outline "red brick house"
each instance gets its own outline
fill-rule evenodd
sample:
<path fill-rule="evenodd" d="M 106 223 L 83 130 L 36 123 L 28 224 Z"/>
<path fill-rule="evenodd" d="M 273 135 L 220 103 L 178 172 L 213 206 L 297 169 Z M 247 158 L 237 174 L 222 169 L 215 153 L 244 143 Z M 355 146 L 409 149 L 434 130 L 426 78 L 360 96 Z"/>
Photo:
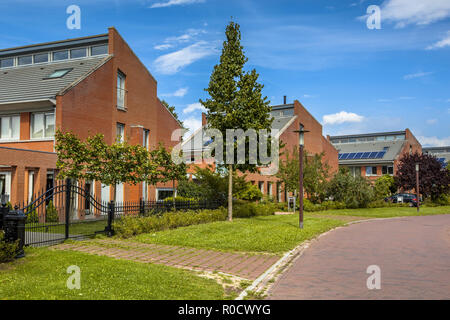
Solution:
<path fill-rule="evenodd" d="M 364 176 L 373 181 L 386 174 L 393 175 L 397 172 L 398 162 L 405 153 L 413 153 L 417 152 L 422 153 L 422 146 L 409 129 L 403 131 L 385 132 L 328 137 L 331 142 L 339 152 L 339 166 L 347 167 L 353 175 Z"/>
<path fill-rule="evenodd" d="M 102 133 L 108 143 L 114 142 L 117 136 L 126 139 L 133 144 L 141 144 L 150 148 L 161 142 L 170 147 L 178 142 L 171 142 L 171 134 L 174 129 L 182 128 L 180 124 L 157 97 L 157 82 L 114 27 L 109 29 L 107 34 L 0 50 L 0 192 L 10 194 L 11 203 L 27 200 L 39 190 L 53 186 L 56 173 L 56 155 L 54 151 L 54 130 L 71 131 L 83 139 L 91 135 Z M 126 184 L 117 186 L 117 201 L 136 201 L 141 198 L 150 199 L 158 198 L 160 192 L 172 191 L 171 187 L 159 185 L 155 188 L 140 184 L 135 186 Z M 112 200 L 114 192 L 113 187 L 102 186 L 100 182 L 77 182 L 81 186 L 88 188 L 91 193 L 105 201 Z"/>
<path fill-rule="evenodd" d="M 297 99 L 291 104 L 285 104 L 272 107 L 271 114 L 274 118 L 272 129 L 279 130 L 280 143 L 284 144 L 284 151 L 288 150 L 291 155 L 294 148 L 298 149 L 299 141 L 298 133 L 293 132 L 299 129 L 300 123 L 304 125 L 304 129 L 308 131 L 305 135 L 305 151 L 311 154 L 317 154 L 324 153 L 323 161 L 329 165 L 331 174 L 337 172 L 338 168 L 338 152 L 328 140 L 322 135 L 322 126 L 306 109 Z M 280 202 L 287 201 L 287 194 L 283 192 L 284 188 L 277 178 L 273 175 L 264 175 L 256 173 L 254 174 L 247 174 L 247 180 L 258 186 L 264 195 L 267 195 Z M 203 130 L 207 124 L 204 114 L 202 118 L 203 128 L 197 131 L 182 144 L 182 148 L 188 163 L 193 161 L 196 155 L 198 158 L 208 147 L 207 145 L 208 137 L 203 137 Z M 203 162 L 200 166 L 206 166 Z"/>

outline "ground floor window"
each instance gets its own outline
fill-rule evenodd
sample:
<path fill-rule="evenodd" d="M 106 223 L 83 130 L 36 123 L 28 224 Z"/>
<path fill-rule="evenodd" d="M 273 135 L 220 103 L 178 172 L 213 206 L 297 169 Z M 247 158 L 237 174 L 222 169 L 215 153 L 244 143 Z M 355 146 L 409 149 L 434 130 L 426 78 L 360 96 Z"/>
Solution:
<path fill-rule="evenodd" d="M 361 176 L 361 167 L 350 167 L 349 169 L 351 174 L 352 174 L 353 177 L 356 177 Z"/>
<path fill-rule="evenodd" d="M 376 166 L 372 166 L 370 167 L 366 167 L 366 176 L 374 176 L 378 175 L 377 167 Z"/>
<path fill-rule="evenodd" d="M 9 199 L 8 200 L 10 199 L 11 185 L 11 173 L 9 172 L 0 172 L 0 195 L 7 195 Z"/>
<path fill-rule="evenodd" d="M 174 193 L 173 189 L 157 189 L 156 192 L 156 200 L 158 201 L 162 201 L 170 197 L 173 197 Z"/>
<path fill-rule="evenodd" d="M 382 174 L 385 175 L 387 174 L 392 175 L 394 174 L 394 170 L 393 166 L 383 166 L 382 169 Z"/>

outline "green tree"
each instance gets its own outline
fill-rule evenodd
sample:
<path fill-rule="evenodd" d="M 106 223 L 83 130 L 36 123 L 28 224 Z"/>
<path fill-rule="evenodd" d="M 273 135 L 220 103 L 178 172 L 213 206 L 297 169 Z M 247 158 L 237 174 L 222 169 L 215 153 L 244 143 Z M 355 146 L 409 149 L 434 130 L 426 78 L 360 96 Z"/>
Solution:
<path fill-rule="evenodd" d="M 374 191 L 376 199 L 383 199 L 390 196 L 391 195 L 396 192 L 397 189 L 395 181 L 393 177 L 389 175 L 383 175 L 375 181 L 374 187 Z"/>
<path fill-rule="evenodd" d="M 155 180 L 162 182 L 172 182 L 174 192 L 175 194 L 175 182 L 180 181 L 186 179 L 186 164 L 183 162 L 179 164 L 175 164 L 172 160 L 172 156 L 170 152 L 161 144 L 159 144 L 158 147 L 150 152 L 151 158 L 153 162 L 158 164 L 161 169 L 159 172 L 160 178 Z M 175 209 L 176 198 L 174 194 L 172 198 L 173 198 L 173 205 Z"/>
<path fill-rule="evenodd" d="M 271 109 L 267 97 L 262 97 L 262 92 L 263 86 L 257 82 L 259 76 L 255 69 L 244 73 L 244 66 L 248 59 L 245 56 L 241 42 L 241 35 L 239 23 L 230 22 L 225 31 L 226 39 L 224 42 L 219 64 L 215 66 L 210 78 L 209 87 L 204 90 L 208 92 L 210 98 L 204 101 L 200 99 L 200 103 L 207 109 L 207 119 L 209 127 L 216 129 L 222 132 L 223 137 L 225 138 L 227 129 L 241 129 L 245 131 L 249 129 L 270 129 L 273 120 L 270 114 Z M 249 164 L 247 160 L 245 164 L 240 165 L 234 164 L 225 164 L 220 166 L 226 166 L 229 180 L 228 187 L 228 220 L 232 222 L 232 207 L 233 185 L 232 180 L 234 171 L 239 170 L 243 172 L 248 171 L 256 171 L 256 165 Z M 227 146 L 226 139 L 224 138 L 224 154 L 226 157 Z M 235 141 L 232 147 L 236 151 L 237 142 Z"/>
<path fill-rule="evenodd" d="M 174 106 L 169 105 L 169 103 L 164 100 L 161 100 L 161 102 L 171 113 L 180 124 L 183 128 L 184 126 L 184 125 L 182 121 L 180 120 L 178 115 Z"/>
<path fill-rule="evenodd" d="M 143 146 L 135 145 L 131 145 L 126 142 L 118 142 L 108 145 L 105 141 L 103 135 L 99 134 L 88 138 L 83 142 L 74 134 L 70 132 L 66 133 L 57 130 L 55 137 L 56 138 L 57 166 L 59 170 L 58 178 L 62 179 L 66 178 L 77 179 L 94 180 L 102 182 L 103 184 L 117 186 L 117 184 L 124 183 L 136 184 L 144 181 L 152 185 L 157 183 L 161 179 L 160 170 L 161 166 L 150 157 L 150 153 Z"/>
<path fill-rule="evenodd" d="M 322 202 L 325 198 L 329 175 L 329 165 L 323 161 L 324 153 L 318 154 L 310 154 L 305 151 L 304 154 L 303 181 L 304 189 L 311 201 L 315 203 Z M 279 178 L 284 185 L 286 191 L 291 192 L 298 190 L 299 184 L 299 152 L 297 148 L 294 148 L 291 156 L 288 150 L 286 153 L 286 157 L 284 160 L 280 160 L 279 166 L 279 170 L 276 176 Z"/>
<path fill-rule="evenodd" d="M 327 192 L 329 197 L 336 201 L 344 202 L 348 208 L 355 208 L 366 207 L 373 200 L 374 196 L 373 189 L 369 181 L 365 178 L 361 176 L 353 177 L 347 168 L 340 168 L 339 172 L 332 179 L 329 184 Z"/>

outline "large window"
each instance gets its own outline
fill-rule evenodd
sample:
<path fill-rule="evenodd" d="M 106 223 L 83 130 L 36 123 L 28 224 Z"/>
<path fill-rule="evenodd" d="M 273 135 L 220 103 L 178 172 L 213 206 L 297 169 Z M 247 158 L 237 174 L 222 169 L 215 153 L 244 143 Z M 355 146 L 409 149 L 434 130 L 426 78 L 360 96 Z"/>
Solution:
<path fill-rule="evenodd" d="M 13 67 L 14 65 L 14 58 L 7 58 L 5 59 L 1 59 L 0 62 L 0 68 Z"/>
<path fill-rule="evenodd" d="M 393 166 L 383 166 L 382 169 L 382 174 L 385 175 L 387 174 L 392 175 L 394 174 L 394 171 Z"/>
<path fill-rule="evenodd" d="M 125 95 L 126 91 L 125 86 L 125 81 L 126 77 L 123 73 L 119 71 L 118 73 L 117 80 L 117 108 L 121 109 L 125 109 Z"/>
<path fill-rule="evenodd" d="M 20 116 L 16 115 L 12 116 L 0 116 L 0 140 L 16 140 L 20 139 Z"/>
<path fill-rule="evenodd" d="M 374 166 L 372 167 L 366 167 L 366 176 L 374 176 L 378 175 L 377 168 L 378 167 Z"/>
<path fill-rule="evenodd" d="M 68 50 L 64 50 L 64 51 L 53 52 L 53 61 L 57 61 L 69 59 L 69 52 Z"/>
<path fill-rule="evenodd" d="M 55 117 L 54 113 L 33 113 L 31 117 L 31 139 L 53 138 L 55 133 Z"/>

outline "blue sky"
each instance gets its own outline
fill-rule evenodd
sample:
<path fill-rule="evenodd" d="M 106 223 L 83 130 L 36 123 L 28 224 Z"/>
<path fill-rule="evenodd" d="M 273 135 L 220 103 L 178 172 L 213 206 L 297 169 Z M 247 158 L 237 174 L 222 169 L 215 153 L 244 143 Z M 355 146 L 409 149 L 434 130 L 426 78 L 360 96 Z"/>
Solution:
<path fill-rule="evenodd" d="M 247 69 L 256 68 L 265 87 L 264 92 L 273 104 L 281 104 L 285 94 L 290 102 L 297 98 L 324 126 L 324 134 L 346 134 L 411 129 L 424 145 L 450 145 L 450 0 L 280 0 L 276 1 L 254 0 L 56 0 L 1 0 L 0 5 L 0 48 L 10 47 L 103 33 L 111 26 L 115 26 L 157 80 L 159 97 L 174 105 L 182 120 L 191 128 L 199 127 L 201 120 L 201 107 L 197 101 L 205 96 L 210 74 L 219 57 L 225 28 L 231 17 L 241 25 L 242 40 L 248 60 Z M 73 3 L 81 8 L 81 30 L 68 30 L 66 8 Z M 381 9 L 381 29 L 367 29 L 365 14 L 369 5 L 378 5 Z"/>

